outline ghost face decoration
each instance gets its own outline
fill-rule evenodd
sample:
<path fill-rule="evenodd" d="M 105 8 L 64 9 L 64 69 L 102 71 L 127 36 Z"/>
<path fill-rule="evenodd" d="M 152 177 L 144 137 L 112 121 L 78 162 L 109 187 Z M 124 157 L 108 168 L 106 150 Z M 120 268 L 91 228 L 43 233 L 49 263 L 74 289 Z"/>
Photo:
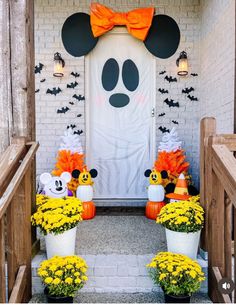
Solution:
<path fill-rule="evenodd" d="M 45 195 L 55 198 L 60 198 L 68 195 L 68 192 L 67 183 L 70 182 L 71 178 L 71 174 L 68 172 L 64 172 L 59 176 L 61 177 L 55 176 L 51 176 L 51 174 L 49 173 L 45 173 L 41 174 L 40 178 L 40 182 L 44 185 L 43 191 L 44 190 Z"/>

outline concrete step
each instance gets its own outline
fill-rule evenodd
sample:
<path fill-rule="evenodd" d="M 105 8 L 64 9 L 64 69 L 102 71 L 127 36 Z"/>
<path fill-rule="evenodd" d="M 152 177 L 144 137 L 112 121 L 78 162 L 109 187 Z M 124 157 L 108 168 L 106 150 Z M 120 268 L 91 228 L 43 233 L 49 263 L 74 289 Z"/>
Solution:
<path fill-rule="evenodd" d="M 146 266 L 151 260 L 154 254 L 136 255 L 122 255 L 118 254 L 102 255 L 81 255 L 86 261 L 89 267 L 88 270 L 88 277 L 89 279 L 85 286 L 80 292 L 93 293 L 93 292 L 100 293 L 138 293 L 161 292 L 161 288 L 154 285 L 151 279 L 149 278 Z M 32 262 L 32 276 L 33 294 L 43 292 L 43 287 L 40 279 L 37 275 L 37 270 L 41 261 L 46 260 L 46 255 L 42 252 L 35 257 Z M 207 263 L 200 258 L 198 260 L 207 278 Z M 202 285 L 200 292 L 203 293 L 207 293 L 207 280 Z"/>

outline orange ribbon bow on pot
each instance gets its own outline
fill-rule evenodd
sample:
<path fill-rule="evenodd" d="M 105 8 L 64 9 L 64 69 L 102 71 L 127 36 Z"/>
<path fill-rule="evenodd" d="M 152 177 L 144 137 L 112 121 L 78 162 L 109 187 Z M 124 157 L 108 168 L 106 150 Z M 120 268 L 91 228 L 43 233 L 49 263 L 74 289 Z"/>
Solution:
<path fill-rule="evenodd" d="M 90 19 L 92 30 L 94 37 L 98 37 L 111 30 L 114 26 L 119 25 L 125 25 L 127 28 L 129 33 L 136 38 L 144 41 L 146 38 L 151 25 L 154 12 L 154 8 L 142 8 L 136 9 L 126 13 L 115 12 L 112 10 L 98 3 L 92 3 L 91 6 L 91 14 Z"/>

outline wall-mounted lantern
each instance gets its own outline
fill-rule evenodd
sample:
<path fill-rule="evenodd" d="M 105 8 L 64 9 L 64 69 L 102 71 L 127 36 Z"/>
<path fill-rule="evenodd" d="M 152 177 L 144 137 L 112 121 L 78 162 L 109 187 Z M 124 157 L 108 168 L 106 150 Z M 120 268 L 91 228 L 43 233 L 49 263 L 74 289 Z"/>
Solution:
<path fill-rule="evenodd" d="M 177 74 L 180 76 L 184 76 L 188 75 L 188 62 L 187 53 L 184 51 L 182 51 L 179 56 L 180 57 L 176 60 L 176 64 L 178 68 L 178 70 Z"/>
<path fill-rule="evenodd" d="M 54 71 L 53 76 L 58 77 L 63 77 L 64 75 L 64 70 L 65 62 L 61 56 L 61 54 L 57 52 L 54 55 Z"/>

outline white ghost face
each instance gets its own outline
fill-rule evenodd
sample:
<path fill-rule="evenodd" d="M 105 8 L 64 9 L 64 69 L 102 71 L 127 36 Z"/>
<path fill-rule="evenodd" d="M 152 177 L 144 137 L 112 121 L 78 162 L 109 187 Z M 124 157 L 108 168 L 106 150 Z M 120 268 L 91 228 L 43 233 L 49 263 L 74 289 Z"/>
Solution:
<path fill-rule="evenodd" d="M 67 172 L 63 172 L 60 177 L 52 177 L 51 174 L 47 173 L 43 173 L 40 177 L 40 182 L 44 185 L 44 189 L 45 195 L 55 198 L 60 198 L 68 195 L 68 191 L 67 184 L 71 179 L 71 174 Z"/>

